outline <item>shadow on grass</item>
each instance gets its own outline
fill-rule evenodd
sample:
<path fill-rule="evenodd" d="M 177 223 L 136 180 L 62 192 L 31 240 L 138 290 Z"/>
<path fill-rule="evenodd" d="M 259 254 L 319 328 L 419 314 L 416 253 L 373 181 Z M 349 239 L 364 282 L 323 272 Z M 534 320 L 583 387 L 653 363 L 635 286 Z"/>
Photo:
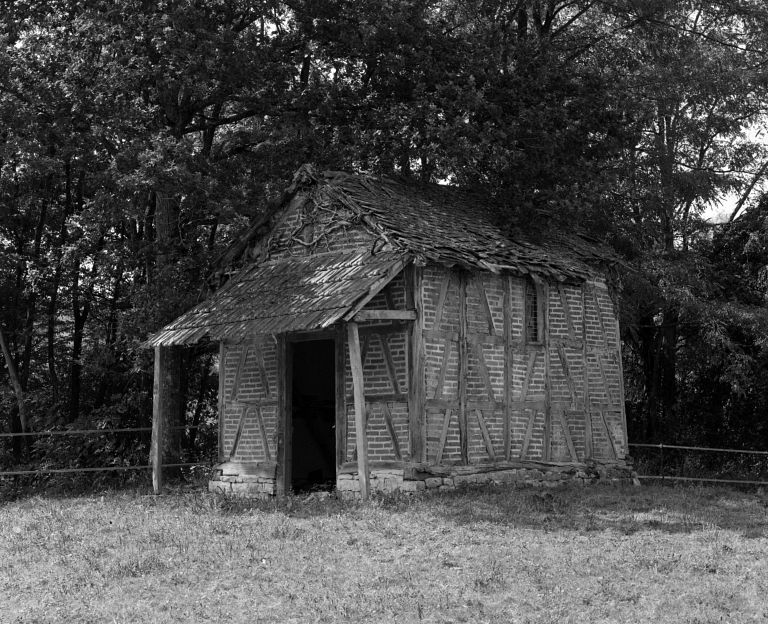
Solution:
<path fill-rule="evenodd" d="M 614 531 L 625 534 L 648 530 L 669 533 L 693 533 L 715 528 L 736 531 L 748 538 L 768 537 L 768 499 L 764 496 L 721 488 L 678 486 L 619 487 L 596 486 L 587 488 L 525 489 L 507 489 L 492 487 L 442 493 L 431 501 L 432 512 L 445 519 L 460 524 L 487 523 L 551 531 L 562 530 L 583 533 L 595 531 Z"/>
<path fill-rule="evenodd" d="M 321 492 L 268 499 L 248 499 L 207 493 L 204 483 L 192 479 L 171 484 L 162 496 L 152 496 L 149 480 L 102 482 L 80 480 L 37 482 L 12 489 L 0 481 L 0 503 L 35 497 L 54 499 L 111 495 L 141 498 L 144 505 L 154 505 L 219 516 L 234 516 L 256 513 L 277 513 L 296 518 L 318 518 L 340 516 L 356 519 L 372 508 L 396 515 L 410 513 L 435 517 L 460 525 L 485 523 L 546 531 L 570 531 L 578 533 L 613 531 L 627 535 L 640 531 L 688 534 L 713 529 L 737 531 L 747 538 L 768 538 L 768 497 L 756 493 L 704 486 L 570 487 L 547 489 L 494 487 L 489 486 L 418 495 L 396 494 L 375 497 L 368 503 L 339 499 L 336 495 Z"/>
<path fill-rule="evenodd" d="M 0 504 L 39 497 L 53 499 L 100 496 L 105 495 L 146 495 L 152 492 L 152 477 L 146 472 L 94 472 L 78 474 L 56 475 L 48 475 L 0 476 Z M 204 468 L 200 470 L 185 468 L 184 473 L 169 481 L 169 491 L 176 493 L 187 492 L 201 492 L 207 490 L 208 470 Z"/>
<path fill-rule="evenodd" d="M 43 476 L 29 477 L 0 477 L 0 504 L 39 497 L 54 499 L 124 493 L 134 493 L 138 494 L 151 492 L 151 480 L 143 475 L 132 475 L 128 478 L 123 478 L 112 476 L 105 477 L 95 476 L 91 474 L 84 474 L 72 477 L 60 478 Z"/>
<path fill-rule="evenodd" d="M 516 489 L 489 486 L 416 496 L 401 494 L 375 496 L 366 504 L 320 493 L 262 500 L 236 498 L 199 492 L 180 497 L 177 504 L 192 507 L 195 511 L 229 515 L 247 514 L 255 512 L 280 513 L 297 518 L 316 518 L 343 515 L 351 519 L 358 518 L 370 508 L 377 508 L 394 515 L 412 513 L 436 517 L 460 525 L 485 523 L 546 531 L 570 531 L 581 533 L 612 531 L 627 535 L 640 531 L 653 531 L 688 534 L 713 529 L 737 531 L 747 538 L 768 537 L 768 499 L 760 495 L 721 488 L 697 487 L 615 487 L 599 486 L 582 488 Z"/>

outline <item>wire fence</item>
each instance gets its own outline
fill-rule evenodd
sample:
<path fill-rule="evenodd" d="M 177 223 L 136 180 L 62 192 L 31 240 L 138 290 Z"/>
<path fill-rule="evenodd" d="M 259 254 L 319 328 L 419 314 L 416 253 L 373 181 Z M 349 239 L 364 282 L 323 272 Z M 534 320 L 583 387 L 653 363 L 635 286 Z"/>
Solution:
<path fill-rule="evenodd" d="M 152 470 L 152 464 L 141 464 L 88 466 L 47 467 L 22 469 L 0 470 L 0 478 L 10 477 L 56 475 L 86 473 L 113 472 L 148 471 Z M 152 432 L 152 427 L 129 427 L 125 428 L 104 428 L 60 430 L 45 430 L 41 431 L 12 433 L 0 432 L 0 439 L 23 439 L 68 436 L 88 436 L 113 434 L 140 433 L 148 433 Z M 161 468 L 180 468 L 207 467 L 211 465 L 209 461 L 163 463 Z M 184 431 L 198 430 L 204 427 L 201 425 L 184 425 L 166 428 L 167 430 Z"/>
<path fill-rule="evenodd" d="M 768 485 L 768 451 L 742 449 L 706 447 L 686 445 L 630 443 L 629 447 L 638 451 L 633 453 L 633 459 L 639 479 L 648 481 L 691 482 L 737 485 L 762 486 Z"/>
<path fill-rule="evenodd" d="M 715 483 L 757 486 L 768 485 L 768 451 L 664 444 L 629 443 L 629 447 L 638 451 L 633 457 L 639 479 L 648 481 L 691 482 Z M 27 469 L 0 470 L 0 477 L 37 476 L 56 474 L 67 474 L 151 470 L 153 465 L 146 464 L 63 467 L 47 467 Z M 152 427 L 130 427 L 124 428 L 84 429 L 76 430 L 49 430 L 19 433 L 0 433 L 0 438 L 19 438 L 102 435 L 107 434 L 148 433 L 152 431 Z M 210 461 L 164 463 L 161 468 L 186 468 L 210 466 Z M 182 430 L 187 431 L 203 428 L 198 425 L 169 427 L 169 430 Z M 735 456 L 738 460 L 707 459 L 718 455 Z"/>

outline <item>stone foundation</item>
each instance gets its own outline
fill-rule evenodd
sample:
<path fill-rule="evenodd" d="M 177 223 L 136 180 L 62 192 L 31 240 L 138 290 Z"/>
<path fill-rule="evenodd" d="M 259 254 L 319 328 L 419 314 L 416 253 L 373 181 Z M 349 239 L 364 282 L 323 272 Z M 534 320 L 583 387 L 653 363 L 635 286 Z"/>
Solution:
<path fill-rule="evenodd" d="M 462 466 L 450 467 L 410 467 L 403 469 L 371 470 L 370 487 L 372 492 L 392 493 L 398 491 L 406 493 L 425 491 L 444 491 L 479 485 L 504 485 L 512 487 L 554 487 L 567 484 L 577 486 L 596 484 L 606 484 L 615 485 L 637 483 L 637 478 L 630 465 L 620 461 L 608 462 L 592 461 L 583 465 L 550 465 L 507 467 L 502 468 Z M 337 476 L 337 491 L 341 498 L 360 498 L 359 476 L 355 473 L 342 473 Z"/>
<path fill-rule="evenodd" d="M 408 482 L 404 481 L 404 469 L 393 469 L 377 470 L 375 469 L 370 471 L 370 492 L 392 493 L 396 491 L 415 491 L 410 484 L 416 482 Z M 345 498 L 352 498 L 360 496 L 360 490 L 359 475 L 356 473 L 342 473 L 337 476 L 337 491 L 340 497 Z"/>
<path fill-rule="evenodd" d="M 209 492 L 230 495 L 257 498 L 266 498 L 276 495 L 276 480 L 274 474 L 274 467 L 270 465 L 254 464 L 235 462 L 226 462 L 214 468 L 208 487 Z"/>
<path fill-rule="evenodd" d="M 370 491 L 388 494 L 396 492 L 411 493 L 427 491 L 444 491 L 479 485 L 495 485 L 513 487 L 554 487 L 566 484 L 576 486 L 599 484 L 615 485 L 637 483 L 637 478 L 630 465 L 621 461 L 603 462 L 596 460 L 583 464 L 548 464 L 528 462 L 517 465 L 487 466 L 408 466 L 401 468 L 372 468 L 370 472 Z M 228 495 L 267 498 L 276 494 L 276 481 L 272 466 L 255 465 L 228 462 L 216 467 L 209 483 L 209 491 Z M 359 476 L 356 472 L 346 471 L 337 475 L 336 489 L 339 497 L 349 499 L 360 498 Z"/>

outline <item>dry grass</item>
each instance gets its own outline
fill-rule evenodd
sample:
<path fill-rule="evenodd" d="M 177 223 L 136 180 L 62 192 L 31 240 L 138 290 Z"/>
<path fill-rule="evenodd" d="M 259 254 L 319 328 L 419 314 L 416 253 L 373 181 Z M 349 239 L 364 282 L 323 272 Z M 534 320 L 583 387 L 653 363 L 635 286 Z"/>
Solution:
<path fill-rule="evenodd" d="M 409 499 L 405 497 L 378 500 L 364 506 L 340 501 L 295 498 L 282 502 L 245 503 L 189 492 L 156 497 L 142 493 L 109 493 L 96 497 L 33 498 L 0 505 L 0 621 L 5 622 L 457 622 L 541 623 L 630 622 L 743 622 L 768 619 L 768 514 L 763 496 L 715 489 L 665 488 L 614 489 L 600 488 L 577 490 L 480 490 Z"/>

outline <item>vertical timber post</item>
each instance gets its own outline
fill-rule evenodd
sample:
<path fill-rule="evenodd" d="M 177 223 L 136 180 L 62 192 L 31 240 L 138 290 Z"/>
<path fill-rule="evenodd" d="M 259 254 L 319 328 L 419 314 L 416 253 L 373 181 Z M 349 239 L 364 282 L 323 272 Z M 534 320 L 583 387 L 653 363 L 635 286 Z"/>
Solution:
<path fill-rule="evenodd" d="M 362 500 L 367 500 L 369 495 L 368 447 L 367 442 L 364 385 L 363 369 L 357 322 L 348 322 L 347 326 L 348 334 L 348 343 L 353 384 L 353 389 L 355 409 L 356 441 L 359 483 Z"/>
<path fill-rule="evenodd" d="M 338 479 L 339 470 L 347 457 L 346 445 L 347 427 L 346 384 L 346 362 L 345 335 L 343 326 L 339 326 L 335 339 L 335 403 L 336 407 L 335 424 L 336 456 L 336 478 Z"/>
<path fill-rule="evenodd" d="M 543 305 L 543 324 L 545 376 L 544 381 L 545 394 L 544 399 L 545 426 L 544 429 L 544 446 L 542 454 L 543 461 L 550 462 L 551 452 L 552 424 L 551 419 L 551 395 L 552 391 L 551 376 L 550 331 L 551 331 L 549 313 L 550 300 L 549 295 L 550 288 L 548 282 L 535 285 L 539 293 L 542 301 L 539 305 Z"/>
<path fill-rule="evenodd" d="M 160 494 L 162 490 L 162 468 L 164 441 L 164 429 L 166 418 L 163 412 L 167 407 L 167 394 L 169 390 L 165 382 L 165 374 L 166 364 L 165 360 L 166 352 L 162 346 L 155 347 L 154 368 L 152 433 L 150 455 L 150 462 L 152 469 L 152 476 L 153 490 L 155 494 Z"/>
<path fill-rule="evenodd" d="M 585 422 L 585 449 L 584 453 L 585 459 L 592 459 L 593 453 L 593 439 L 590 388 L 589 379 L 589 372 L 587 320 L 587 303 L 586 292 L 588 287 L 586 281 L 581 288 L 582 310 L 582 345 L 583 371 L 583 395 Z"/>
<path fill-rule="evenodd" d="M 621 335 L 618 314 L 614 311 L 614 324 L 616 335 L 616 353 L 618 367 L 619 379 L 619 395 L 624 440 L 622 441 L 623 455 L 624 459 L 629 452 L 628 441 L 628 432 L 626 410 L 624 383 L 624 376 Z M 598 307 L 597 314 L 602 314 Z"/>
<path fill-rule="evenodd" d="M 410 457 L 412 462 L 426 462 L 426 424 L 424 416 L 424 364 L 423 329 L 422 268 L 412 264 L 405 273 L 406 279 L 406 309 L 415 309 L 417 318 L 413 321 L 410 330 L 410 340 L 409 351 L 410 355 L 409 398 L 410 446 Z"/>
<path fill-rule="evenodd" d="M 466 271 L 461 270 L 459 274 L 459 326 L 458 330 L 459 370 L 458 384 L 460 445 L 461 460 L 464 465 L 469 465 L 469 421 L 467 411 L 467 381 L 469 370 L 467 339 L 467 288 L 468 276 Z"/>
<path fill-rule="evenodd" d="M 512 408 L 511 408 L 514 365 L 514 351 L 512 343 L 512 277 L 508 275 L 502 275 L 503 295 L 503 333 L 504 355 L 504 393 L 503 397 L 504 405 L 504 450 L 503 455 L 505 461 L 510 461 L 511 455 Z"/>
<path fill-rule="evenodd" d="M 283 497 L 291 490 L 291 448 L 292 436 L 291 432 L 292 416 L 291 394 L 292 390 L 292 366 L 291 347 L 284 334 L 278 334 L 277 339 L 277 368 L 278 372 L 277 387 L 277 397 L 278 401 L 277 414 L 277 434 L 276 455 L 277 463 L 275 476 L 276 480 L 276 494 Z"/>
<path fill-rule="evenodd" d="M 225 395 L 224 397 L 225 387 L 226 357 L 227 352 L 225 347 L 225 343 L 221 341 L 219 347 L 219 372 L 218 395 L 218 462 L 225 462 L 224 449 L 224 428 L 225 406 Z"/>

